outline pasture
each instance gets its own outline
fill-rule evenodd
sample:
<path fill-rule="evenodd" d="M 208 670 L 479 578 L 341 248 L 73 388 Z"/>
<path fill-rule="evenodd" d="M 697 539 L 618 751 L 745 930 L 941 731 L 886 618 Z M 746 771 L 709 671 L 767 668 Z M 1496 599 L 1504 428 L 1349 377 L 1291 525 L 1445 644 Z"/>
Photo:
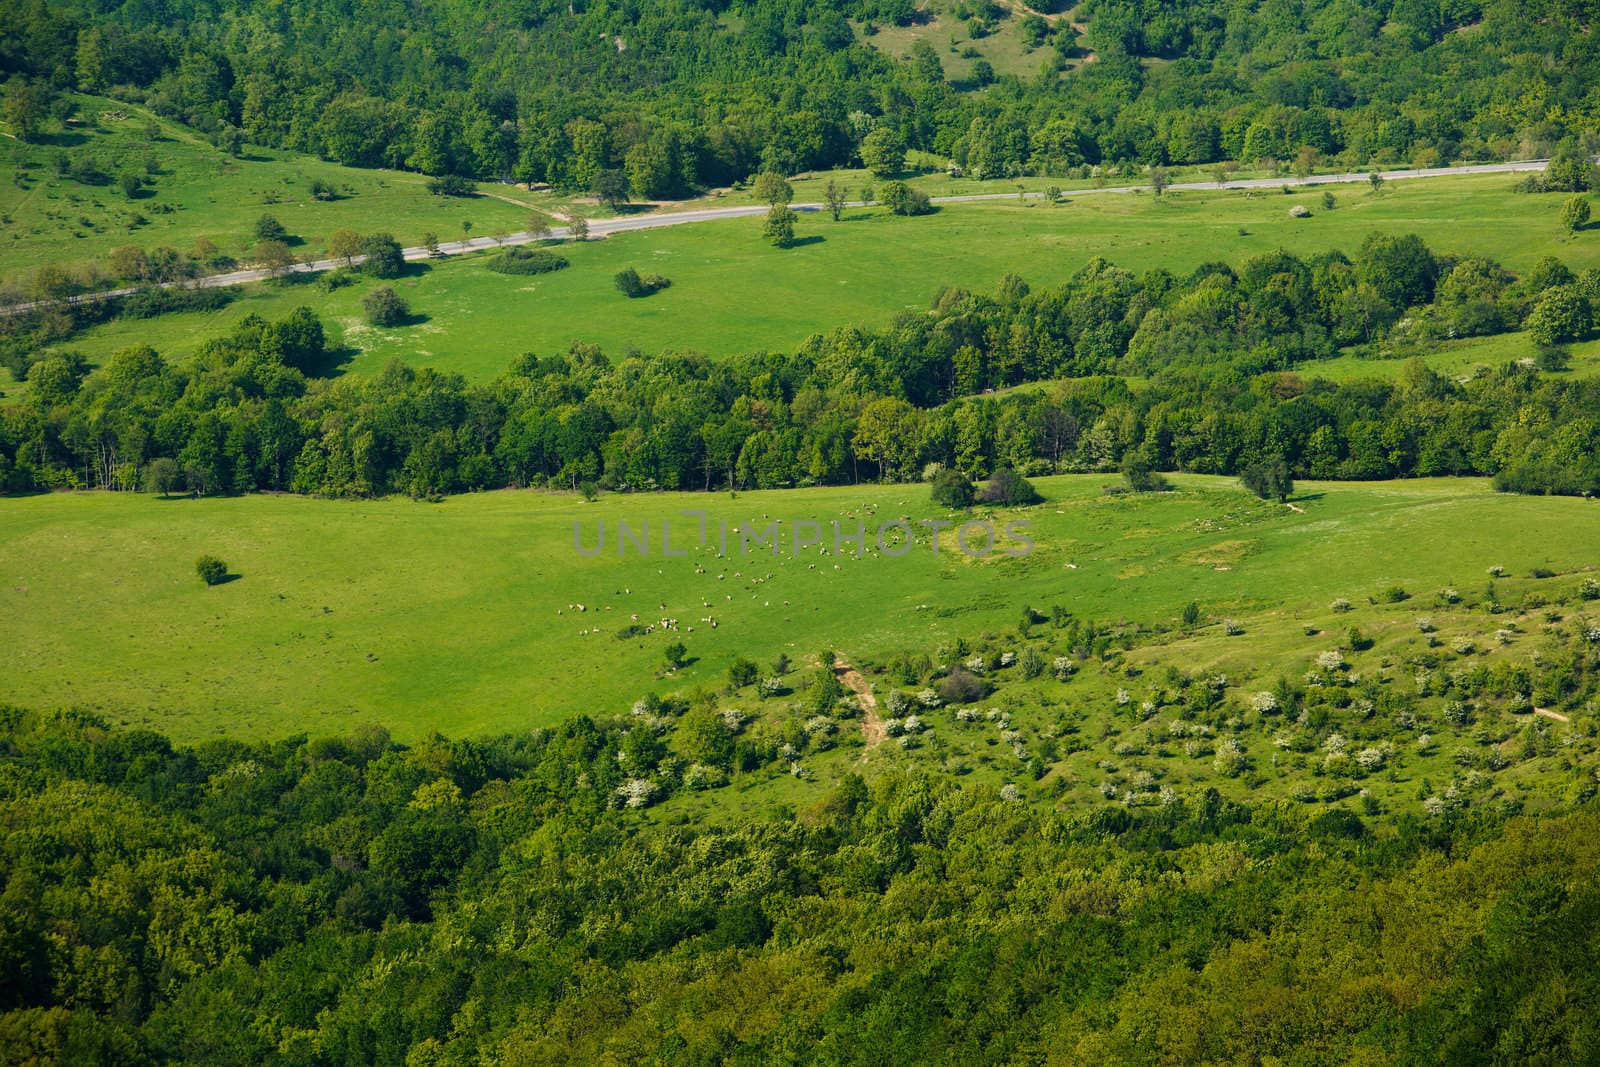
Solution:
<path fill-rule="evenodd" d="M 1041 478 L 1047 503 L 996 518 L 1031 522 L 1032 555 L 968 558 L 945 537 L 935 557 L 925 531 L 904 558 L 784 549 L 717 559 L 716 524 L 805 519 L 845 523 L 944 517 L 919 484 L 739 493 L 606 496 L 591 504 L 568 494 L 505 491 L 422 504 L 400 499 L 354 502 L 275 496 L 192 500 L 109 494 L 41 495 L 0 504 L 0 633 L 7 655 L 0 700 L 36 707 L 79 706 L 185 738 L 337 733 L 376 720 L 408 739 L 435 729 L 455 735 L 526 729 L 577 713 L 618 714 L 645 692 L 721 686 L 728 663 L 739 654 L 767 663 L 781 650 L 800 663 L 829 646 L 860 664 L 1016 626 L 1022 606 L 1062 606 L 1080 618 L 1170 626 L 1188 601 L 1200 601 L 1209 624 L 1174 652 L 1186 667 L 1270 679 L 1299 674 L 1331 638 L 1305 634 L 1304 624 L 1330 625 L 1329 602 L 1348 597 L 1356 610 L 1331 621 L 1406 639 L 1419 606 L 1444 586 L 1480 591 L 1493 564 L 1508 569 L 1499 595 L 1509 600 L 1530 589 L 1570 592 L 1600 545 L 1600 510 L 1591 500 L 1500 496 L 1478 480 L 1302 484 L 1293 510 L 1253 499 L 1228 479 L 1176 476 L 1177 492 L 1133 497 L 1105 495 L 1115 475 Z M 679 557 L 616 555 L 615 522 L 650 523 L 658 551 L 661 520 L 672 521 Z M 223 557 L 239 578 L 209 589 L 196 578 L 193 561 L 204 552 Z M 591 549 L 597 521 L 608 525 L 607 551 L 588 559 L 573 550 L 574 522 Z M 702 548 L 683 509 L 705 509 L 712 533 Z M 688 665 L 669 673 L 663 651 L 674 640 L 687 645 Z M 1397 583 L 1418 603 L 1367 604 Z M 618 634 L 674 618 L 678 628 Z M 1240 622 L 1243 636 L 1223 635 L 1223 617 Z M 1556 572 L 1549 580 L 1528 577 L 1535 566 Z M 1462 626 L 1502 627 L 1487 617 Z"/>
<path fill-rule="evenodd" d="M 1289 195 L 1241 191 L 1079 196 L 1053 207 L 1037 200 L 953 204 L 926 218 L 895 218 L 879 208 L 851 208 L 839 224 L 815 213 L 801 216 L 798 247 L 778 250 L 761 240 L 759 219 L 737 219 L 625 234 L 560 248 L 572 267 L 533 278 L 488 272 L 485 252 L 421 266 L 395 285 L 423 322 L 402 328 L 375 331 L 361 320 L 360 300 L 374 282 L 328 292 L 307 280 L 252 285 L 222 311 L 118 321 L 85 332 L 65 344 L 99 362 L 121 345 L 148 343 L 177 360 L 249 313 L 279 318 L 300 303 L 317 309 L 349 356 L 347 371 L 368 374 L 392 358 L 484 379 L 496 376 L 521 352 L 556 353 L 576 341 L 598 344 L 614 357 L 631 349 L 697 351 L 719 358 L 760 349 L 789 350 L 813 333 L 840 325 L 883 324 L 902 311 L 921 311 L 945 284 L 987 290 L 1010 272 L 1037 286 L 1057 285 L 1097 255 L 1137 272 L 1158 267 L 1181 273 L 1213 259 L 1233 263 L 1281 247 L 1303 254 L 1339 248 L 1354 253 L 1371 231 L 1418 232 L 1435 251 L 1495 257 L 1513 271 L 1527 271 L 1544 255 L 1557 255 L 1575 270 L 1600 265 L 1600 241 L 1590 232 L 1568 239 L 1558 223 L 1561 196 L 1507 194 L 1513 177 L 1491 175 L 1393 183 L 1378 197 L 1355 185 L 1337 188 L 1335 210 L 1323 210 L 1321 189 Z M 628 265 L 670 277 L 673 287 L 640 300 L 622 297 L 611 276 Z M 1310 207 L 1313 217 L 1294 220 L 1287 210 L 1298 203 Z"/>

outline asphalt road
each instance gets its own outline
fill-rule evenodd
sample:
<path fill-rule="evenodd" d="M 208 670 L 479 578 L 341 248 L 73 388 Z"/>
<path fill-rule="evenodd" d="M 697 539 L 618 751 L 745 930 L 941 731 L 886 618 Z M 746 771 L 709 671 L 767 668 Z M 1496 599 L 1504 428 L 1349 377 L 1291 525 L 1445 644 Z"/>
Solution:
<path fill-rule="evenodd" d="M 728 219 L 763 216 L 769 208 L 759 205 L 672 211 L 591 221 L 588 228 L 591 237 Z M 1168 190 L 1272 189 L 1367 182 L 1369 174 L 1352 172 L 1295 178 L 1244 179 L 1239 181 L 1172 183 Z M 1503 163 L 1380 172 L 1386 182 L 1477 174 L 1537 172 L 1545 169 L 1547 159 Z M 537 238 L 529 233 L 512 234 L 498 241 L 488 236 L 440 243 L 436 256 L 449 256 L 548 239 L 565 239 L 571 236 L 567 227 L 558 227 L 546 237 Z M 264 280 L 272 276 L 267 270 L 247 269 L 171 284 L 167 286 L 224 287 Z M 1072 199 L 1090 195 L 1127 194 L 1151 188 L 1147 184 L 1070 190 L 1062 195 Z M 932 198 L 934 203 L 960 203 L 1017 198 L 1015 193 L 984 193 Z M 289 272 L 312 273 L 330 270 L 343 265 L 342 260 L 328 259 L 296 264 Z M 80 295 L 69 299 L 69 303 L 96 301 L 134 293 L 135 286 Z M 425 247 L 404 248 L 404 258 L 410 262 L 435 258 L 435 253 Z M 0 313 L 9 314 L 35 309 L 38 301 L 1 308 Z M 820 203 L 799 203 L 790 205 L 796 212 L 817 212 L 824 208 Z M 1042 198 L 1043 193 L 1026 193 L 1027 198 Z M 847 206 L 861 207 L 860 201 Z"/>

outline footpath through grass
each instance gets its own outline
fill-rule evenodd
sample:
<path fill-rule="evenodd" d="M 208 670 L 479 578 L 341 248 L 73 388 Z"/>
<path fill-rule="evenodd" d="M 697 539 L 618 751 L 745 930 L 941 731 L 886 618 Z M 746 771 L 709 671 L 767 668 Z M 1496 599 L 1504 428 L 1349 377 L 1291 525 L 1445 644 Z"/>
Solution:
<path fill-rule="evenodd" d="M 1193 599 L 1213 618 L 1237 617 L 1247 633 L 1188 652 L 1194 669 L 1211 660 L 1268 676 L 1302 673 L 1319 647 L 1299 626 L 1342 596 L 1357 606 L 1338 623 L 1410 628 L 1411 605 L 1369 607 L 1367 598 L 1396 583 L 1415 593 L 1482 587 L 1491 564 L 1508 568 L 1511 589 L 1537 566 L 1557 572 L 1556 584 L 1598 561 L 1600 507 L 1588 500 L 1499 496 L 1479 480 L 1305 484 L 1295 511 L 1248 497 L 1229 478 L 1177 477 L 1179 492 L 1134 498 L 1103 495 L 1114 475 L 1041 479 L 1048 503 L 1008 516 L 1032 522 L 1033 555 L 971 561 L 946 541 L 936 558 L 925 538 L 905 558 L 846 558 L 810 551 L 715 559 L 715 545 L 680 558 L 616 556 L 615 521 L 651 522 L 658 550 L 660 520 L 675 520 L 674 548 L 693 545 L 694 522 L 679 511 L 706 508 L 712 521 L 865 520 L 941 517 L 922 486 L 874 486 L 722 495 L 668 494 L 605 498 L 592 505 L 566 495 L 508 492 L 455 497 L 435 506 L 402 500 L 335 502 L 286 496 L 195 500 L 102 494 L 48 495 L 0 503 L 0 641 L 8 651 L 0 702 L 104 709 L 121 722 L 155 726 L 183 737 L 341 732 L 360 722 L 381 721 L 406 738 L 437 728 L 452 735 L 529 728 L 575 713 L 619 713 L 646 690 L 720 684 L 735 654 L 767 662 L 781 650 L 798 660 L 832 646 L 861 662 L 1015 625 L 1023 607 L 1061 605 L 1082 618 L 1168 623 Z M 210 589 L 199 583 L 193 563 L 202 552 L 220 555 L 240 578 Z M 587 559 L 573 551 L 574 521 L 591 547 L 598 520 L 608 525 L 607 552 Z M 685 643 L 691 663 L 673 676 L 656 679 L 670 641 Z M 618 639 L 626 627 L 654 625 L 675 618 L 678 628 Z"/>

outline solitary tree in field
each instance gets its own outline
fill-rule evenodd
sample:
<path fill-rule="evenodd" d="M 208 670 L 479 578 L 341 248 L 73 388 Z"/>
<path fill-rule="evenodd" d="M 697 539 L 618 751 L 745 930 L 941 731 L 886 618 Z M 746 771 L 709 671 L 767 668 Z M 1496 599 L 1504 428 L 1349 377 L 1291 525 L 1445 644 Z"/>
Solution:
<path fill-rule="evenodd" d="M 833 221 L 840 221 L 848 196 L 848 189 L 831 178 L 827 182 L 823 191 L 824 203 Z"/>
<path fill-rule="evenodd" d="M 759 200 L 774 205 L 782 204 L 786 205 L 793 200 L 793 188 L 783 176 L 774 172 L 769 171 L 758 174 L 752 188 L 754 194 Z"/>
<path fill-rule="evenodd" d="M 1244 487 L 1262 499 L 1275 499 L 1281 503 L 1286 502 L 1294 487 L 1288 466 L 1281 456 L 1250 465 L 1241 473 L 1240 480 Z"/>
<path fill-rule="evenodd" d="M 270 276 L 277 277 L 287 271 L 295 262 L 295 256 L 282 240 L 262 240 L 256 246 L 255 257 L 257 262 Z"/>
<path fill-rule="evenodd" d="M 587 219 L 581 216 L 573 216 L 568 225 L 568 233 L 572 240 L 580 242 L 587 241 L 589 234 L 589 225 Z"/>
<path fill-rule="evenodd" d="M 533 240 L 538 241 L 549 240 L 552 230 L 548 217 L 541 214 L 535 213 L 529 216 L 527 223 L 527 232 Z"/>
<path fill-rule="evenodd" d="M 403 325 L 410 315 L 409 305 L 390 287 L 384 286 L 373 290 L 362 299 L 363 309 L 369 322 L 374 326 L 387 327 Z"/>
<path fill-rule="evenodd" d="M 437 258 L 442 255 L 442 251 L 440 247 L 440 242 L 437 234 L 430 231 L 423 235 L 423 245 L 431 257 Z"/>
<path fill-rule="evenodd" d="M 786 248 L 794 243 L 796 214 L 786 206 L 774 204 L 770 209 L 765 221 L 763 235 L 777 247 Z"/>
<path fill-rule="evenodd" d="M 674 668 L 682 666 L 687 656 L 687 648 L 680 640 L 667 645 L 663 652 L 666 663 L 669 667 Z"/>
<path fill-rule="evenodd" d="M 328 242 L 328 252 L 333 258 L 342 259 L 346 267 L 350 267 L 355 256 L 361 253 L 361 236 L 351 229 L 339 229 L 330 235 Z"/>
<path fill-rule="evenodd" d="M 1569 234 L 1575 234 L 1589 223 L 1591 212 L 1590 205 L 1586 197 L 1580 195 L 1572 197 L 1565 202 L 1562 213 L 1562 223 Z"/>
<path fill-rule="evenodd" d="M 1372 195 L 1378 195 L 1381 191 L 1384 184 L 1384 178 L 1378 171 L 1371 171 L 1368 176 L 1368 180 Z"/>
<path fill-rule="evenodd" d="M 285 227 L 273 216 L 269 214 L 263 214 L 257 221 L 255 225 L 255 235 L 258 241 L 285 241 L 289 235 Z"/>
<path fill-rule="evenodd" d="M 1169 175 L 1164 167 L 1156 166 L 1150 170 L 1150 184 L 1155 196 L 1161 197 L 1169 185 Z"/>

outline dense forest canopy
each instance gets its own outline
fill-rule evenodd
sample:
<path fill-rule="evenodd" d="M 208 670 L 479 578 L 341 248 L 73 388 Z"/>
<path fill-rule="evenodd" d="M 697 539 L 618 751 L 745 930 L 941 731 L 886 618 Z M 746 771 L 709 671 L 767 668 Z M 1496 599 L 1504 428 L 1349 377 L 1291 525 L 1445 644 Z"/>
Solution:
<path fill-rule="evenodd" d="M 317 153 L 341 163 L 524 180 L 588 190 L 602 171 L 623 172 L 638 195 L 658 198 L 738 180 L 758 170 L 796 171 L 851 163 L 874 128 L 888 129 L 907 145 L 949 156 L 975 177 L 1011 175 L 1101 163 L 1181 164 L 1323 156 L 1351 164 L 1544 156 L 1565 139 L 1593 140 L 1600 118 L 1593 5 L 1550 0 L 1247 3 L 1092 0 L 1081 11 L 1089 30 L 1081 40 L 1064 20 L 1042 24 L 1037 77 L 1003 79 L 983 89 L 947 81 L 932 45 L 920 40 L 907 62 L 893 61 L 857 37 L 857 25 L 912 22 L 920 17 L 908 0 L 572 3 L 344 3 L 332 0 L 273 6 L 181 0 L 160 4 L 26 0 L 0 10 L 0 75 L 12 75 L 8 116 L 19 128 L 48 109 L 48 90 L 72 88 L 137 98 L 237 149 L 242 140 Z M 1017 16 L 996 4 L 983 4 L 978 20 Z M 1095 60 L 1065 73 L 1066 59 L 1087 53 Z"/>
<path fill-rule="evenodd" d="M 691 709 L 656 735 L 645 720 L 576 718 L 554 729 L 472 742 L 434 737 L 406 748 L 374 728 L 343 738 L 178 746 L 156 733 L 115 729 L 89 716 L 0 713 L 0 872 L 0 1047 L 21 1061 L 114 1064 L 197 1062 L 220 1064 L 642 1062 L 1213 1062 L 1300 1055 L 1340 1062 L 1579 1062 L 1597 1043 L 1600 822 L 1590 806 L 1561 816 L 1520 816 L 1511 802 L 1377 821 L 1344 809 L 1229 802 L 1212 789 L 1152 807 L 1055 812 L 995 789 L 912 772 L 846 778 L 801 808 L 698 827 L 653 824 L 613 799 L 625 760 L 665 766 L 703 745 Z M 739 740 L 755 767 L 777 739 Z"/>

